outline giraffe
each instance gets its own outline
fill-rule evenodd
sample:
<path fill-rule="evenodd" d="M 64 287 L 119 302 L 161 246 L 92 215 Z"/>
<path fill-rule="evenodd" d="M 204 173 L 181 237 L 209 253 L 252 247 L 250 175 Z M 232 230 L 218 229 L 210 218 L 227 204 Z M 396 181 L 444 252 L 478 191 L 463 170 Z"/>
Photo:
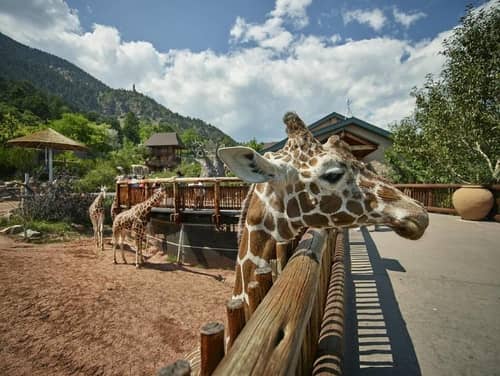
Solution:
<path fill-rule="evenodd" d="M 104 206 L 104 201 L 106 194 L 106 187 L 102 186 L 100 192 L 89 207 L 89 216 L 93 227 L 95 244 L 96 248 L 96 254 L 98 254 L 99 250 L 104 251 L 103 232 L 103 225 L 105 217 Z"/>
<path fill-rule="evenodd" d="M 120 213 L 121 209 L 119 205 L 119 196 L 118 198 L 119 192 L 117 188 L 110 210 L 110 213 L 112 221 L 114 221 L 115 217 Z"/>
<path fill-rule="evenodd" d="M 116 265 L 116 249 L 120 241 L 121 255 L 124 263 L 127 263 L 123 249 L 123 242 L 125 238 L 125 231 L 130 230 L 136 237 L 136 267 L 138 268 L 143 261 L 142 251 L 142 247 L 145 237 L 146 227 L 150 218 L 151 209 L 159 204 L 165 197 L 165 192 L 163 188 L 160 188 L 147 200 L 134 206 L 131 208 L 116 215 L 113 225 L 113 260 Z"/>
<path fill-rule="evenodd" d="M 232 298 L 244 300 L 245 314 L 248 316 L 248 283 L 252 280 L 255 268 L 267 265 L 275 249 L 276 244 L 285 244 L 295 237 L 303 228 L 336 228 L 357 227 L 370 224 L 385 224 L 393 228 L 396 233 L 408 239 L 419 239 L 428 225 L 428 214 L 421 204 L 402 193 L 384 179 L 375 174 L 353 156 L 347 144 L 334 134 L 323 145 L 315 139 L 297 114 L 288 111 L 283 118 L 288 134 L 288 140 L 282 150 L 262 156 L 251 148 L 243 147 L 232 147 L 221 149 L 218 154 L 234 174 L 252 184 L 242 210 L 235 284 Z"/>

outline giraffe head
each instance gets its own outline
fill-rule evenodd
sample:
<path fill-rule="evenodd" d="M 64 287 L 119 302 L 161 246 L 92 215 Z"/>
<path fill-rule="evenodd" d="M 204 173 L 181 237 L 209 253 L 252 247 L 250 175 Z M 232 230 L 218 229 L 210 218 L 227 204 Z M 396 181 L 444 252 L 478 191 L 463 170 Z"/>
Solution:
<path fill-rule="evenodd" d="M 288 240 L 294 236 L 301 227 L 352 227 L 371 224 L 385 224 L 393 228 L 398 235 L 410 239 L 417 239 L 422 236 L 428 224 L 428 214 L 420 203 L 403 194 L 388 182 L 375 174 L 353 156 L 348 145 L 337 136 L 333 136 L 323 145 L 315 139 L 304 123 L 295 113 L 290 112 L 284 115 L 284 122 L 287 126 L 288 140 L 282 150 L 262 156 L 251 148 L 243 147 L 224 148 L 219 151 L 219 156 L 238 177 L 250 183 L 258 183 L 255 192 L 266 209 L 260 209 L 264 226 L 267 220 L 270 225 L 266 227 L 278 241 Z M 268 219 L 269 213 L 274 218 Z"/>
<path fill-rule="evenodd" d="M 105 186 L 101 186 L 100 189 L 100 193 L 104 199 L 106 196 L 107 187 Z"/>

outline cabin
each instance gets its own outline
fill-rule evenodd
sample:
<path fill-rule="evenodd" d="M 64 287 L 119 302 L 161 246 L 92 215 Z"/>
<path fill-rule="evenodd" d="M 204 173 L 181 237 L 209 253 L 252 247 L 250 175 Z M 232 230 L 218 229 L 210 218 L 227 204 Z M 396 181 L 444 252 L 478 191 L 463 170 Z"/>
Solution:
<path fill-rule="evenodd" d="M 161 171 L 174 168 L 181 163 L 181 152 L 185 147 L 175 132 L 164 132 L 162 133 L 155 133 L 145 142 L 145 146 L 148 148 L 149 156 L 146 160 L 145 165 L 152 171 Z"/>
<path fill-rule="evenodd" d="M 384 163 L 384 153 L 387 148 L 392 146 L 391 133 L 388 131 L 355 117 L 347 117 L 336 112 L 332 112 L 324 117 L 309 125 L 308 128 L 319 141 L 323 143 L 332 135 L 338 135 L 344 141 L 349 144 L 354 155 L 365 163 L 374 162 Z M 265 144 L 264 148 L 261 152 L 274 152 L 279 150 L 285 145 L 287 138 L 270 145 Z"/>

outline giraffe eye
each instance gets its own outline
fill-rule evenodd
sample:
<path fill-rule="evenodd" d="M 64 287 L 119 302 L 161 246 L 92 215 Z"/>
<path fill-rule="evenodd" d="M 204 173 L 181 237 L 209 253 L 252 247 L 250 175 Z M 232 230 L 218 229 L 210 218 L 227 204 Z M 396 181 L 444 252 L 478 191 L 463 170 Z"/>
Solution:
<path fill-rule="evenodd" d="M 338 182 L 342 177 L 344 173 L 344 171 L 339 169 L 338 171 L 330 171 L 322 175 L 321 174 L 321 179 L 322 179 L 330 183 L 330 184 L 334 184 Z"/>

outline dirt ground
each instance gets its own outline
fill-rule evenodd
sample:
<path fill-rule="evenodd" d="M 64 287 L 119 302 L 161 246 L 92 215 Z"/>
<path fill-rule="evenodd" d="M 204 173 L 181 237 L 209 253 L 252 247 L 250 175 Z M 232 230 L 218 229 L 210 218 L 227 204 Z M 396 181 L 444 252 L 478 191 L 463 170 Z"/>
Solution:
<path fill-rule="evenodd" d="M 113 265 L 111 247 L 107 242 L 104 254 L 97 257 L 93 251 L 93 241 L 88 237 L 65 243 L 37 245 L 18 242 L 0 234 L 0 373 L 7 375 L 153 375 L 161 367 L 178 359 L 198 345 L 200 327 L 209 321 L 225 321 L 225 303 L 230 295 L 234 278 L 233 271 L 195 268 L 168 263 L 162 255 L 155 254 L 142 269 L 135 270 L 133 253 L 127 252 L 128 265 L 123 264 Z"/>

